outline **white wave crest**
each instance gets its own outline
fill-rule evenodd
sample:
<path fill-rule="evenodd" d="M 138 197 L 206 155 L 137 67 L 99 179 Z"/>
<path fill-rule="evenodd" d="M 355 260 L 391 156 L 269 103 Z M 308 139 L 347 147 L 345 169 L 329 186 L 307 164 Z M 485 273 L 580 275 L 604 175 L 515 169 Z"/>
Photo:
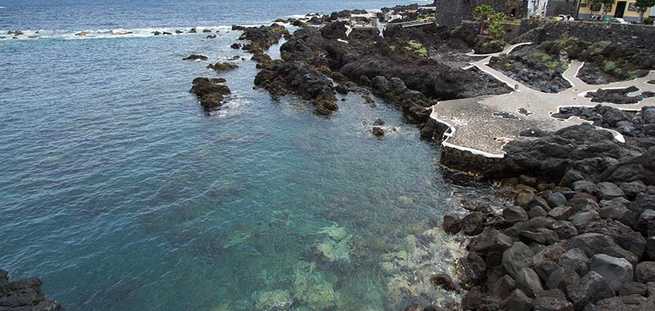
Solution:
<path fill-rule="evenodd" d="M 198 26 L 196 27 L 158 27 L 142 28 L 122 29 L 124 28 L 108 29 L 82 30 L 78 31 L 46 30 L 0 30 L 0 40 L 24 40 L 47 39 L 76 40 L 86 39 L 117 38 L 138 38 L 158 36 L 166 37 L 168 36 L 191 35 L 205 35 L 226 33 L 231 31 L 231 26 Z"/>

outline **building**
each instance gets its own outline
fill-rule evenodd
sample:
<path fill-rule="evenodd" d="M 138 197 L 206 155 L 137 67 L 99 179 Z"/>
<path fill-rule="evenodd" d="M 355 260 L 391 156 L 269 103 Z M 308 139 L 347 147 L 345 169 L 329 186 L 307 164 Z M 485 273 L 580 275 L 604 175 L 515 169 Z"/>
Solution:
<path fill-rule="evenodd" d="M 528 0 L 435 0 L 434 5 L 437 11 L 437 21 L 440 25 L 451 26 L 459 25 L 464 20 L 470 20 L 473 18 L 472 13 L 475 7 L 484 4 L 492 6 L 496 11 L 505 13 L 507 16 L 515 18 L 521 18 L 527 16 Z"/>
<path fill-rule="evenodd" d="M 577 8 L 578 0 L 529 0 L 528 5 L 528 16 L 533 17 L 548 17 L 564 15 L 571 16 L 576 16 L 577 11 L 578 7 Z"/>
<path fill-rule="evenodd" d="M 624 19 L 629 22 L 640 22 L 640 17 L 636 7 L 634 0 L 619 1 L 615 0 L 610 9 L 608 10 L 606 15 Z M 595 17 L 603 15 L 603 11 L 601 6 L 592 6 L 590 0 L 580 0 L 578 15 L 578 19 L 591 19 Z M 655 10 L 652 6 L 644 13 L 644 17 L 652 16 L 655 14 Z"/>

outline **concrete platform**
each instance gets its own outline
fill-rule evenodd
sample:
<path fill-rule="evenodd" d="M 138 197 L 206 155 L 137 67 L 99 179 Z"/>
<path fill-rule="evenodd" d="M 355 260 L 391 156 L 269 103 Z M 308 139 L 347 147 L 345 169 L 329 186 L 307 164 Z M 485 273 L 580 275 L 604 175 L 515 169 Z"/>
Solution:
<path fill-rule="evenodd" d="M 550 115 L 557 112 L 561 106 L 594 106 L 601 104 L 625 110 L 639 110 L 642 106 L 655 106 L 655 98 L 647 98 L 636 104 L 620 105 L 609 103 L 595 103 L 585 96 L 587 92 L 599 89 L 637 87 L 642 91 L 655 91 L 655 85 L 646 83 L 650 80 L 655 80 L 655 71 L 651 71 L 647 76 L 637 79 L 601 85 L 590 85 L 577 78 L 577 73 L 585 63 L 573 61 L 563 75 L 573 86 L 559 93 L 544 93 L 529 87 L 488 66 L 490 57 L 501 53 L 494 53 L 479 61 L 471 63 L 469 68 L 476 67 L 516 90 L 508 94 L 438 102 L 432 109 L 431 117 L 441 123 L 448 125 L 450 129 L 442 144 L 447 149 L 456 149 L 489 158 L 504 158 L 503 146 L 508 142 L 518 138 L 521 131 L 531 128 L 553 131 L 570 126 L 588 122 L 576 117 L 565 120 L 554 118 Z M 515 48 L 528 43 L 508 47 L 503 53 L 508 53 Z M 615 132 L 615 137 L 621 141 L 621 135 Z"/>

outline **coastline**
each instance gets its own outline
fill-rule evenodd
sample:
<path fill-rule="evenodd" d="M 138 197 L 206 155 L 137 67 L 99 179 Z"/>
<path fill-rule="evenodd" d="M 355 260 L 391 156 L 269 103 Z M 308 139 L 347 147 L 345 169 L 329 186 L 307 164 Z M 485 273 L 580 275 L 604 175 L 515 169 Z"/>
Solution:
<path fill-rule="evenodd" d="M 655 108 L 648 107 L 653 99 L 645 96 L 638 105 L 628 107 L 605 102 L 583 105 L 558 103 L 553 113 L 581 119 L 564 126 L 531 129 L 536 135 L 518 135 L 513 139 L 502 140 L 501 154 L 449 142 L 459 130 L 458 125 L 441 118 L 433 109 L 446 101 L 471 101 L 513 95 L 512 84 L 490 73 L 448 66 L 422 53 L 453 53 L 468 59 L 480 56 L 465 52 L 474 47 L 459 30 L 432 27 L 406 29 L 388 28 L 383 37 L 372 28 L 347 29 L 347 19 L 354 11 L 342 11 L 332 15 L 295 17 L 264 25 L 232 26 L 232 30 L 244 32 L 234 47 L 249 52 L 259 68 L 253 85 L 269 92 L 272 97 L 295 96 L 308 102 L 317 115 L 327 118 L 338 112 L 345 94 L 360 96 L 365 103 L 375 105 L 374 96 L 399 109 L 408 124 L 415 124 L 422 139 L 440 145 L 442 165 L 455 171 L 449 178 L 453 184 L 463 183 L 481 188 L 494 185 L 495 198 L 463 200 L 460 210 L 417 236 L 433 241 L 407 240 L 406 250 L 388 254 L 383 268 L 393 272 L 420 269 L 421 287 L 408 285 L 404 278 L 393 278 L 389 292 L 402 297 L 407 310 L 607 310 L 613 308 L 655 308 L 655 179 Z M 193 81 L 193 91 L 206 111 L 220 110 L 230 100 L 225 78 L 199 78 Z M 288 309 L 294 302 L 287 292 L 265 292 L 261 308 Z M 373 139 L 383 140 L 393 129 L 377 121 L 366 125 Z M 339 228 L 330 228 L 326 240 L 330 247 L 340 247 L 345 235 Z M 424 261 L 435 265 L 434 258 L 453 256 L 447 271 L 430 270 Z M 60 306 L 44 297 L 40 290 L 40 281 L 33 281 L 34 295 L 49 306 L 43 310 L 59 310 Z M 419 295 L 438 292 L 444 299 L 427 302 Z M 267 50 L 280 44 L 281 59 L 273 59 Z M 626 87 L 613 87 L 620 91 L 637 81 L 646 83 L 646 78 L 617 82 Z M 19 288 L 8 281 L 0 272 L 0 287 Z M 218 72 L 232 70 L 217 65 L 211 65 Z M 442 231 L 454 235 L 442 241 Z M 586 99 L 588 90 L 577 95 Z M 573 75 L 577 80 L 581 65 Z M 550 116 L 552 122 L 564 122 Z"/>

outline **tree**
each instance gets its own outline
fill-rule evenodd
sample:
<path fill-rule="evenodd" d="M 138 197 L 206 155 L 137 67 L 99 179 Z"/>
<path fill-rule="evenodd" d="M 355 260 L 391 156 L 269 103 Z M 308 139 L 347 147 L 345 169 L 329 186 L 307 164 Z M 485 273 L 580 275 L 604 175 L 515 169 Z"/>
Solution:
<path fill-rule="evenodd" d="M 490 21 L 489 32 L 494 39 L 497 40 L 502 40 L 504 37 L 505 33 L 505 29 L 504 24 L 506 20 L 506 16 L 505 14 L 501 12 L 497 12 L 490 16 Z"/>
<path fill-rule="evenodd" d="M 473 18 L 479 22 L 480 22 L 480 33 L 483 33 L 486 25 L 489 21 L 490 19 L 496 12 L 493 7 L 487 4 L 481 4 L 483 5 L 476 6 L 472 12 Z"/>
<path fill-rule="evenodd" d="M 655 0 L 636 0 L 635 7 L 636 7 L 640 17 L 640 22 L 642 22 L 643 24 L 644 18 L 644 14 L 647 10 L 649 8 L 655 6 Z"/>

